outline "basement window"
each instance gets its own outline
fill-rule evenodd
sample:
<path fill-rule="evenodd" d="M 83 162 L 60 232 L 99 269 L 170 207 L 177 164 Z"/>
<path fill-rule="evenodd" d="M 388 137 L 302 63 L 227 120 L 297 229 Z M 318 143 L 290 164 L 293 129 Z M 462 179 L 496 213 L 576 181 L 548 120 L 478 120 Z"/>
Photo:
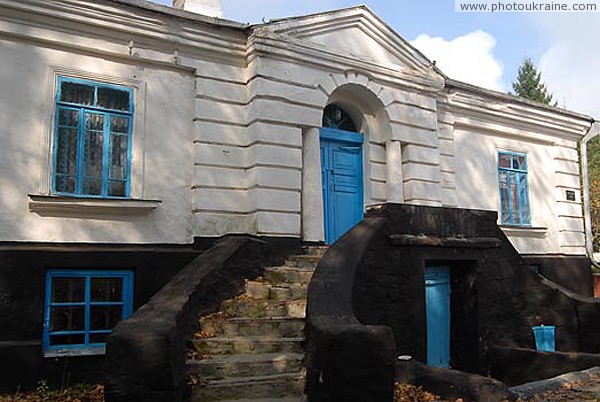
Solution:
<path fill-rule="evenodd" d="M 133 272 L 121 270 L 116 271 L 86 270 L 48 270 L 46 276 L 45 316 L 43 334 L 43 349 L 45 357 L 104 354 L 106 339 L 118 322 L 130 316 L 132 312 L 133 284 Z"/>
<path fill-rule="evenodd" d="M 500 199 L 500 217 L 502 225 L 506 225 L 527 226 L 531 225 L 531 218 L 529 198 L 527 154 L 502 151 L 498 153 L 498 172 Z"/>

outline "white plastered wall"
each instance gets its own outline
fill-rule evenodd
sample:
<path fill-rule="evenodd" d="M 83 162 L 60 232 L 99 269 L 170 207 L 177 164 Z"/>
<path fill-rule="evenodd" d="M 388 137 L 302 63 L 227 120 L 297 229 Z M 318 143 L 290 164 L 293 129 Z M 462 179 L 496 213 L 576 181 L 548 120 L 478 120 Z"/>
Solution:
<path fill-rule="evenodd" d="M 491 210 L 499 210 L 498 165 L 497 153 L 501 150 L 523 153 L 527 154 L 528 168 L 529 196 L 531 212 L 531 227 L 502 227 L 504 231 L 518 251 L 523 254 L 584 254 L 584 240 L 576 145 L 574 141 L 546 139 L 530 141 L 488 132 L 462 128 L 456 128 L 454 132 L 456 179 L 456 199 L 458 207 Z M 576 201 L 566 201 L 565 190 L 575 191 Z"/>
<path fill-rule="evenodd" d="M 202 72 L 214 72 L 213 76 L 203 76 L 197 86 L 199 91 L 196 112 L 196 173 L 194 187 L 194 200 L 197 234 L 204 236 L 217 236 L 232 232 L 276 236 L 300 236 L 307 241 L 324 241 L 318 130 L 321 126 L 322 112 L 326 104 L 335 103 L 349 111 L 365 138 L 363 152 L 364 206 L 387 202 L 403 202 L 405 191 L 410 197 L 407 202 L 440 206 L 440 165 L 438 152 L 436 102 L 432 96 L 389 86 L 353 69 L 337 72 L 301 63 L 293 63 L 276 58 L 262 57 L 254 59 L 247 69 L 240 68 L 237 75 L 224 76 L 217 69 L 203 68 Z M 395 149 L 397 154 L 387 153 L 387 149 Z M 426 161 L 413 159 L 423 155 Z"/>
<path fill-rule="evenodd" d="M 224 28 L 173 17 L 174 25 L 164 24 L 158 14 L 137 15 L 135 8 L 117 11 L 152 29 L 119 26 L 143 35 L 162 29 L 165 39 L 184 31 L 195 39 L 178 37 L 176 41 L 150 41 L 142 47 L 121 31 L 113 41 L 89 36 L 77 37 L 50 30 L 22 33 L 28 40 L 4 39 L 0 51 L 5 67 L 0 75 L 7 112 L 0 116 L 2 181 L 4 209 L 0 214 L 1 240 L 60 242 L 190 243 L 195 236 L 216 237 L 231 233 L 246 233 L 264 236 L 298 237 L 311 242 L 324 240 L 318 138 L 324 106 L 333 102 L 349 109 L 364 135 L 364 203 L 366 207 L 383 202 L 401 202 L 434 206 L 498 209 L 496 155 L 498 147 L 529 152 L 531 169 L 540 167 L 545 176 L 530 180 L 534 230 L 506 231 L 521 253 L 583 254 L 583 236 L 575 143 L 573 126 L 582 125 L 569 117 L 556 124 L 557 113 L 544 111 L 535 116 L 541 126 L 561 126 L 548 136 L 536 131 L 534 142 L 521 138 L 519 122 L 529 119 L 534 108 L 514 117 L 511 104 L 480 99 L 479 94 L 465 94 L 458 121 L 441 76 L 368 11 L 359 7 L 329 21 L 327 15 L 308 17 L 305 26 L 297 29 L 296 22 L 282 22 L 282 32 L 289 28 L 297 36 L 289 37 L 258 26 L 248 39 L 246 30 Z M 42 214 L 28 210 L 28 194 L 48 194 L 53 111 L 53 77 L 60 71 L 135 86 L 137 99 L 132 195 L 137 198 L 161 201 L 155 209 L 142 213 Z M 491 117 L 492 130 L 478 130 L 468 125 L 476 108 L 478 115 L 504 113 L 514 120 L 502 126 Z M 482 164 L 482 180 L 475 180 L 468 165 L 475 160 Z M 565 201 L 565 190 L 576 191 L 576 202 Z M 571 130 L 571 137 L 558 135 L 561 129 Z M 44 45 L 37 45 L 35 37 L 45 38 Z M 22 29 L 16 24 L 9 29 Z"/>
<path fill-rule="evenodd" d="M 182 71 L 150 65 L 129 63 L 107 57 L 95 57 L 89 54 L 57 49 L 25 41 L 3 39 L 0 44 L 0 58 L 4 62 L 0 77 L 3 112 L 0 116 L 0 180 L 2 209 L 0 213 L 0 241 L 131 243 L 190 243 L 192 239 L 189 183 L 192 175 L 192 150 L 187 144 L 191 143 L 191 115 L 193 77 L 190 71 Z M 34 204 L 29 196 L 46 196 L 50 192 L 54 107 L 55 79 L 58 74 L 133 86 L 136 98 L 133 137 L 132 198 L 159 201 L 156 208 L 139 210 L 135 208 L 107 209 L 98 203 L 92 208 L 53 208 L 52 202 L 46 202 L 44 210 L 30 211 Z"/>

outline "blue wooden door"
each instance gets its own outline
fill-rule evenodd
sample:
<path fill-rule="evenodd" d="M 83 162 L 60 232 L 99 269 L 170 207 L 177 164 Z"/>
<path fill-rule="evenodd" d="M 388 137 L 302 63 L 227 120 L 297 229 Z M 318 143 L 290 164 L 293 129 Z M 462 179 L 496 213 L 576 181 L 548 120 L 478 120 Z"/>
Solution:
<path fill-rule="evenodd" d="M 426 296 L 427 350 L 427 364 L 433 366 L 449 368 L 450 358 L 450 272 L 448 267 L 442 266 L 432 266 L 426 268 L 425 278 Z"/>
<path fill-rule="evenodd" d="M 361 134 L 328 128 L 322 128 L 320 141 L 321 147 L 321 165 L 326 244 L 330 244 L 334 242 L 363 218 L 362 150 L 363 137 Z"/>

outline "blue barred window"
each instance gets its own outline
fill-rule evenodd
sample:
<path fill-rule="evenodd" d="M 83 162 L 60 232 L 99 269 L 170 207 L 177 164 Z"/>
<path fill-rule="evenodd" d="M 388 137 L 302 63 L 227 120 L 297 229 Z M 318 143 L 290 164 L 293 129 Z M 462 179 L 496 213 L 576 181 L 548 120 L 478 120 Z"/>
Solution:
<path fill-rule="evenodd" d="M 64 77 L 59 77 L 56 98 L 56 108 L 53 156 L 54 170 L 52 187 L 54 194 L 91 197 L 130 197 L 131 146 L 131 136 L 133 121 L 133 90 L 127 87 L 86 80 L 82 80 Z"/>
<path fill-rule="evenodd" d="M 46 293 L 45 314 L 43 334 L 43 348 L 45 356 L 100 354 L 105 352 L 105 342 L 113 327 L 120 321 L 131 315 L 132 311 L 133 287 L 133 275 L 132 271 L 117 270 L 113 271 L 87 270 L 48 270 L 46 276 Z"/>
<path fill-rule="evenodd" d="M 500 220 L 501 224 L 510 225 L 531 225 L 531 218 L 529 198 L 528 173 L 527 157 L 525 154 L 501 151 L 498 154 L 498 170 L 500 197 Z"/>

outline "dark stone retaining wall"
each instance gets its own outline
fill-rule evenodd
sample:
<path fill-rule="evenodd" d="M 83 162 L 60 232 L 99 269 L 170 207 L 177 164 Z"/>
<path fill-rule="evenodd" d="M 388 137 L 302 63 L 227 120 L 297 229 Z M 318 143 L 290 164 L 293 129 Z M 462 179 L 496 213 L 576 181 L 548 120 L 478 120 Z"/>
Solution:
<path fill-rule="evenodd" d="M 320 315 L 352 318 L 349 324 L 354 325 L 356 320 L 366 326 L 389 327 L 393 333 L 395 354 L 413 356 L 417 361 L 426 362 L 427 348 L 424 274 L 427 264 L 449 266 L 451 271 L 451 365 L 453 369 L 484 375 L 505 370 L 508 359 L 495 361 L 489 351 L 496 346 L 534 349 L 532 326 L 543 324 L 557 326 L 557 350 L 600 353 L 600 303 L 589 297 L 579 295 L 546 279 L 521 258 L 498 226 L 496 212 L 395 204 L 384 204 L 368 212 L 364 220 L 335 244 L 320 263 L 309 289 L 308 323 Z M 356 379 L 361 377 L 362 367 L 340 351 L 340 356 L 332 356 L 333 350 L 327 357 L 339 359 L 340 371 L 319 377 L 318 386 L 309 382 L 310 401 L 343 401 L 335 394 L 345 387 L 357 391 Z M 325 350 L 326 341 L 308 332 L 308 360 L 319 358 L 318 350 Z M 327 276 L 328 281 L 317 286 L 328 296 L 315 299 L 316 279 Z M 328 305 L 326 314 L 315 307 L 324 302 Z M 556 259 L 552 269 L 544 272 L 559 272 L 559 265 Z M 368 227 L 371 232 L 367 237 L 359 235 Z M 353 257 L 346 261 L 339 260 L 350 252 Z M 379 367 L 385 367 L 385 358 L 381 355 Z M 327 388 L 329 399 L 319 388 Z M 352 308 L 347 307 L 349 298 Z"/>
<path fill-rule="evenodd" d="M 600 355 L 586 353 L 542 352 L 530 349 L 498 347 L 491 348 L 491 358 L 495 363 L 492 367 L 491 375 L 496 378 L 510 385 L 515 385 L 550 378 L 567 372 L 578 371 L 596 366 L 600 366 Z"/>
<path fill-rule="evenodd" d="M 519 285 L 531 272 L 496 224 L 496 212 L 390 204 L 371 211 L 366 218 L 383 217 L 387 220 L 384 229 L 378 232 L 364 256 L 364 264 L 358 274 L 355 284 L 354 310 L 361 323 L 387 325 L 394 330 L 397 355 L 409 355 L 422 362 L 426 362 L 427 347 L 424 275 L 427 264 L 450 266 L 452 295 L 451 304 L 451 362 L 455 369 L 483 374 L 487 372 L 486 352 L 492 345 L 532 346 L 531 325 L 526 315 L 522 314 L 525 308 L 522 289 Z"/>
<path fill-rule="evenodd" d="M 495 379 L 475 374 L 449 369 L 428 366 L 416 361 L 406 361 L 397 363 L 396 380 L 423 387 L 427 390 L 446 399 L 454 400 L 460 398 L 467 401 L 486 402 L 498 402 L 517 399 L 517 395 L 512 392 L 506 384 Z"/>
<path fill-rule="evenodd" d="M 583 296 L 593 296 L 593 283 L 590 259 L 586 256 L 524 256 L 523 258 L 526 263 L 539 269 L 539 273 L 551 281 L 564 287 L 571 291 Z"/>
<path fill-rule="evenodd" d="M 253 238 L 243 236 L 222 238 L 212 247 L 197 257 L 177 274 L 147 303 L 139 309 L 128 319 L 117 324 L 107 342 L 107 365 L 106 402 L 120 401 L 175 402 L 183 399 L 186 390 L 185 365 L 185 346 L 192 335 L 198 328 L 198 316 L 216 311 L 221 301 L 239 294 L 244 289 L 244 279 L 256 277 L 262 273 L 266 258 L 266 243 Z"/>
<path fill-rule="evenodd" d="M 395 347 L 392 330 L 388 327 L 373 325 L 363 325 L 354 316 L 352 304 L 355 272 L 359 269 L 363 255 L 372 238 L 382 227 L 385 221 L 377 218 L 362 221 L 333 245 L 323 257 L 309 285 L 306 327 L 307 342 L 306 347 L 306 357 L 307 377 L 306 392 L 311 402 L 390 402 L 393 397 L 395 354 Z"/>

